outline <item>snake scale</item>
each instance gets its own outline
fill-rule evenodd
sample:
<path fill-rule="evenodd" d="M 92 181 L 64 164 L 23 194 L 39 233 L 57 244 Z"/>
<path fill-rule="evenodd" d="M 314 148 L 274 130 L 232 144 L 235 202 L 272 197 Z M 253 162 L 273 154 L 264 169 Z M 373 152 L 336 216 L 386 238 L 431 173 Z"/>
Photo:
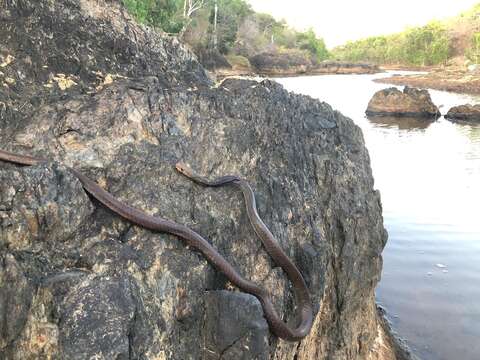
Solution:
<path fill-rule="evenodd" d="M 305 282 L 299 270 L 283 251 L 257 213 L 254 193 L 248 182 L 239 177 L 230 175 L 217 178 L 211 181 L 196 174 L 183 163 L 176 163 L 176 170 L 195 182 L 204 186 L 218 187 L 229 184 L 237 186 L 243 192 L 249 219 L 257 235 L 261 240 L 265 248 L 276 264 L 284 270 L 292 284 L 298 305 L 299 313 L 296 326 L 292 327 L 286 324 L 277 313 L 265 290 L 256 284 L 243 278 L 233 266 L 206 240 L 200 235 L 188 227 L 163 218 L 151 216 L 118 200 L 111 194 L 103 189 L 95 182 L 73 168 L 68 168 L 80 181 L 87 192 L 109 209 L 132 223 L 153 231 L 172 234 L 184 240 L 187 245 L 200 251 L 211 264 L 228 278 L 230 282 L 245 292 L 254 295 L 260 302 L 271 331 L 276 336 L 288 341 L 298 341 L 308 335 L 312 326 L 313 318 L 313 313 L 310 295 Z M 22 155 L 0 150 L 0 160 L 21 165 L 29 166 L 38 164 L 47 160 L 30 156 Z"/>

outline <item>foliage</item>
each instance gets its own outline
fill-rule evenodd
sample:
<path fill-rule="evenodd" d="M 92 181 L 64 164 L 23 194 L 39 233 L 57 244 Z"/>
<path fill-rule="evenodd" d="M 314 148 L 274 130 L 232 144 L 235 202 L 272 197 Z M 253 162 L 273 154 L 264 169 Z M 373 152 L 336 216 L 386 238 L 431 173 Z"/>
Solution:
<path fill-rule="evenodd" d="M 227 54 L 234 45 L 237 38 L 237 34 L 240 26 L 248 15 L 254 13 L 249 4 L 242 0 L 218 0 L 217 2 L 219 11 L 218 12 L 217 34 L 218 38 L 218 49 L 222 54 Z M 211 13 L 210 22 L 213 26 L 214 18 L 214 10 L 212 6 Z"/>
<path fill-rule="evenodd" d="M 470 60 L 476 64 L 480 64 L 480 32 L 478 32 L 472 35 L 471 46 L 467 51 L 467 56 Z"/>
<path fill-rule="evenodd" d="M 303 33 L 298 33 L 297 38 L 297 45 L 300 49 L 307 50 L 311 55 L 314 60 L 319 61 L 323 61 L 329 57 L 329 53 L 326 47 L 325 43 L 323 39 L 318 39 L 312 28 L 309 30 Z"/>
<path fill-rule="evenodd" d="M 183 4 L 183 0 L 123 0 L 123 2 L 128 11 L 140 22 L 156 27 L 160 28 L 164 31 L 170 33 L 179 33 L 183 27 L 186 21 L 182 16 Z"/>
<path fill-rule="evenodd" d="M 242 56 L 238 55 L 227 55 L 227 59 L 231 66 L 232 65 L 234 67 L 238 67 L 247 69 L 251 67 L 250 63 L 248 59 Z"/>
<path fill-rule="evenodd" d="M 385 36 L 371 37 L 357 41 L 349 42 L 345 46 L 338 47 L 333 50 L 333 56 L 339 60 L 356 61 L 366 61 L 383 64 L 434 65 L 443 64 L 448 60 L 451 42 L 446 29 L 440 22 L 432 22 L 427 25 L 422 27 L 410 28 L 401 33 Z"/>
<path fill-rule="evenodd" d="M 216 42 L 218 51 L 223 54 L 241 55 L 245 57 L 250 57 L 261 52 L 277 52 L 283 49 L 297 49 L 304 50 L 313 61 L 321 61 L 329 57 L 324 41 L 316 36 L 312 29 L 302 33 L 292 29 L 283 21 L 278 21 L 269 15 L 254 12 L 249 4 L 244 0 L 211 0 L 197 1 L 203 5 L 190 17 L 186 18 L 183 7 L 187 4 L 186 0 L 123 0 L 126 7 L 139 21 L 159 28 L 169 33 L 179 33 L 195 49 L 201 51 L 211 48 Z M 218 7 L 216 28 L 218 29 L 215 34 L 215 2 Z"/>

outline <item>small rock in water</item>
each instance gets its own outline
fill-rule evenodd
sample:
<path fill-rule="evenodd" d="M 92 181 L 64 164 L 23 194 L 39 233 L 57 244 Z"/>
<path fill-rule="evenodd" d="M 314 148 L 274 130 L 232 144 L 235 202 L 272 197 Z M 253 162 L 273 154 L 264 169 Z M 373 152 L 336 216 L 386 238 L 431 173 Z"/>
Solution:
<path fill-rule="evenodd" d="M 427 274 L 428 276 L 432 276 L 434 274 L 432 272 L 428 272 Z"/>
<path fill-rule="evenodd" d="M 450 271 L 446 270 L 442 270 L 443 273 L 448 273 Z"/>
<path fill-rule="evenodd" d="M 443 264 L 439 263 L 435 265 L 437 266 L 435 267 L 441 268 L 439 269 L 443 269 L 447 268 L 447 266 Z"/>

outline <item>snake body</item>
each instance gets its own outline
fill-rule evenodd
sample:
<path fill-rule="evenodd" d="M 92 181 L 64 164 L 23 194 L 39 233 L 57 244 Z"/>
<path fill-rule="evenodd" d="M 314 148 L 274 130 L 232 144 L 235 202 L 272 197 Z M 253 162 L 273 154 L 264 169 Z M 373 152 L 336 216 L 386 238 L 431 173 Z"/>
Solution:
<path fill-rule="evenodd" d="M 188 227 L 163 218 L 151 216 L 118 200 L 111 194 L 103 189 L 95 182 L 73 168 L 68 168 L 80 181 L 87 192 L 110 210 L 133 223 L 153 231 L 172 234 L 184 240 L 187 245 L 200 251 L 210 263 L 227 277 L 229 281 L 242 290 L 255 296 L 260 302 L 271 331 L 278 337 L 288 341 L 298 341 L 309 334 L 313 321 L 313 312 L 309 292 L 301 273 L 283 251 L 257 213 L 254 194 L 248 182 L 236 176 L 226 176 L 210 181 L 195 174 L 182 163 L 178 163 L 175 169 L 200 185 L 216 187 L 231 184 L 235 185 L 242 190 L 245 200 L 249 219 L 256 233 L 262 241 L 266 250 L 276 263 L 281 266 L 293 284 L 299 310 L 299 319 L 296 327 L 289 326 L 280 318 L 266 292 L 263 288 L 252 282 L 243 278 L 229 262 L 211 246 L 211 244 L 200 235 Z M 22 165 L 34 165 L 47 161 L 40 158 L 12 153 L 0 150 L 0 160 Z"/>

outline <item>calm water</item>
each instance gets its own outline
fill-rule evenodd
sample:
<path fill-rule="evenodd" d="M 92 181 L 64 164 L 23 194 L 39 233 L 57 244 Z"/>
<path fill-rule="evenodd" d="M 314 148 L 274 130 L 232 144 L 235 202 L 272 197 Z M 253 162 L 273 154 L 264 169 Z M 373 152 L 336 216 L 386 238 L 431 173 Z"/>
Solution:
<path fill-rule="evenodd" d="M 362 128 L 371 158 L 376 187 L 381 191 L 385 224 L 389 234 L 389 241 L 384 252 L 384 266 L 382 280 L 377 290 L 377 301 L 387 309 L 394 329 L 421 359 L 434 360 L 480 360 L 480 125 L 456 124 L 441 119 L 434 123 L 398 119 L 368 120 L 363 114 L 374 91 L 390 86 L 371 82 L 374 78 L 388 75 L 376 75 L 318 76 L 278 79 L 287 89 L 326 101 L 352 119 Z M 472 97 L 431 90 L 433 101 L 446 113 L 451 106 L 480 100 Z"/>

